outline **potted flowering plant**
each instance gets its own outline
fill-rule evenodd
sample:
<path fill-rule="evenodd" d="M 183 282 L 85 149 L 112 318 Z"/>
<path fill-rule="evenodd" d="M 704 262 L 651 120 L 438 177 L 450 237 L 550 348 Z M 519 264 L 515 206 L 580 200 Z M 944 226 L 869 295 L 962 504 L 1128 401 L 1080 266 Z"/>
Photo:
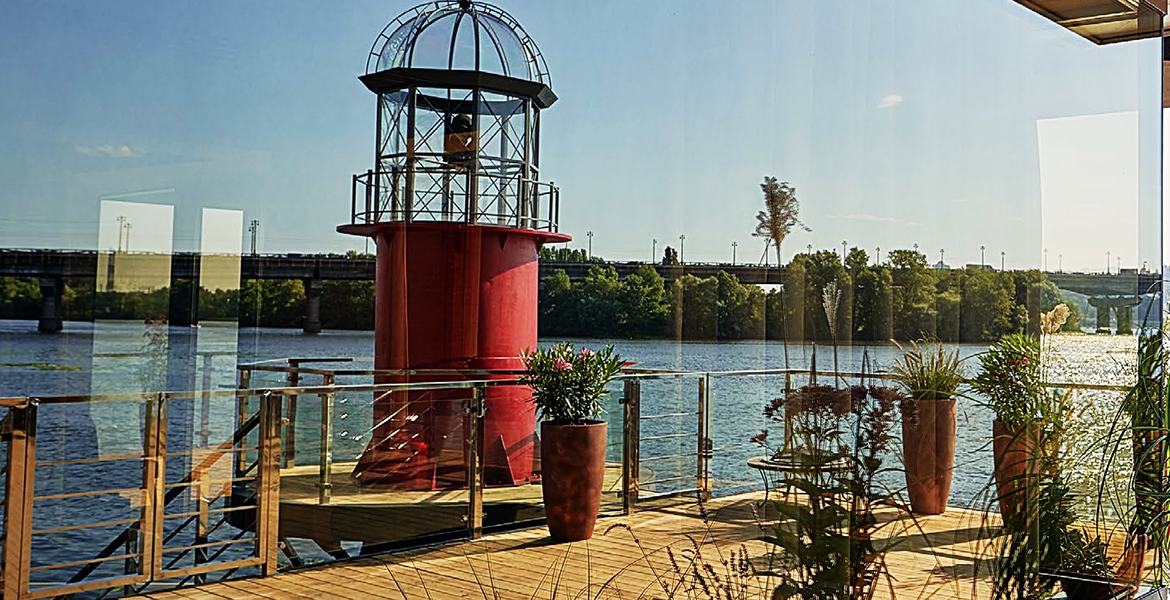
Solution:
<path fill-rule="evenodd" d="M 575 350 L 571 343 L 562 343 L 548 348 L 525 352 L 522 357 L 526 372 L 519 377 L 519 384 L 531 386 L 541 425 L 542 492 L 550 536 L 559 541 L 574 541 L 590 539 L 599 510 L 604 471 L 607 427 L 605 422 L 597 419 L 602 411 L 601 398 L 607 394 L 606 385 L 620 372 L 623 362 L 610 345 L 597 352 L 586 349 Z"/>
<path fill-rule="evenodd" d="M 1005 336 L 980 357 L 981 371 L 971 382 L 972 388 L 984 396 L 988 407 L 994 412 L 993 431 L 993 455 L 998 502 L 1005 525 L 1010 529 L 1023 529 L 1028 504 L 1034 502 L 1035 480 L 1038 475 L 1040 448 L 1043 442 L 1042 402 L 1045 396 L 1040 361 L 1040 340 L 1034 337 L 1018 333 Z"/>

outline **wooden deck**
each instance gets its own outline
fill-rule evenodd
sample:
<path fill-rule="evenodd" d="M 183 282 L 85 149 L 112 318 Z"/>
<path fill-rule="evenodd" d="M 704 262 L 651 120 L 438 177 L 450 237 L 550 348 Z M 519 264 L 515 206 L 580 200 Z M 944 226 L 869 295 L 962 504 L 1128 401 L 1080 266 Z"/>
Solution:
<path fill-rule="evenodd" d="M 444 531 L 459 531 L 466 528 L 465 520 L 469 498 L 467 490 L 459 486 L 435 491 L 408 491 L 360 488 L 349 479 L 354 463 L 334 463 L 331 473 L 332 497 L 328 503 L 319 503 L 319 474 L 317 465 L 281 469 L 281 497 L 280 530 L 287 537 L 310 539 L 326 550 L 340 549 L 342 542 L 362 542 L 368 544 L 383 544 Z M 530 485 L 488 488 L 484 490 L 484 527 L 543 518 L 542 491 L 538 482 Z M 603 489 L 603 506 L 619 506 L 620 464 L 608 464 Z"/>
<path fill-rule="evenodd" d="M 765 544 L 755 540 L 759 533 L 759 492 L 712 501 L 701 510 L 694 500 L 676 499 L 642 504 L 633 516 L 600 519 L 593 540 L 573 544 L 553 543 L 542 528 L 489 536 L 484 539 L 292 571 L 274 577 L 239 580 L 151 594 L 143 597 L 165 600 L 256 597 L 274 600 L 338 598 L 569 598 L 708 597 L 700 588 L 683 594 L 676 586 L 701 586 L 690 565 L 697 546 L 700 557 L 697 563 L 708 587 L 731 582 L 734 598 L 770 598 L 773 581 L 742 574 L 765 564 Z M 886 557 L 891 579 L 877 590 L 876 598 L 890 598 L 892 584 L 894 596 L 903 598 L 962 599 L 989 597 L 987 585 L 975 577 L 976 563 L 973 558 L 984 550 L 996 523 L 988 523 L 985 514 L 952 508 L 944 515 L 900 520 L 894 534 L 902 543 Z M 745 548 L 751 565 L 741 562 Z"/>

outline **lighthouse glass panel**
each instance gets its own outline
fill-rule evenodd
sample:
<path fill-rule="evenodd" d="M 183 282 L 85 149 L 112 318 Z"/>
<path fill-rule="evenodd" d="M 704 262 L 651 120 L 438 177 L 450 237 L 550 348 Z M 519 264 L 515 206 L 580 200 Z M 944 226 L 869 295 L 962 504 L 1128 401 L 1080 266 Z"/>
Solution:
<path fill-rule="evenodd" d="M 995 589 L 1039 599 L 1076 585 L 1065 571 L 1144 591 L 1158 583 L 1166 542 L 1163 314 L 1166 74 L 1157 0 L 937 0 L 858 2 L 425 2 L 342 11 L 303 3 L 195 4 L 128 1 L 0 3 L 0 427 L 4 583 L 45 596 L 132 595 L 353 557 L 530 528 L 526 548 L 544 547 L 552 454 L 528 387 L 516 385 L 527 352 L 572 344 L 559 373 L 611 345 L 625 363 L 599 400 L 605 429 L 598 527 L 592 548 L 594 584 L 615 575 L 598 545 L 620 543 L 616 522 L 680 555 L 694 539 L 731 544 L 701 550 L 705 561 L 746 546 L 750 565 L 774 564 L 807 595 L 815 556 L 761 540 L 812 539 L 809 497 L 825 502 L 818 534 L 851 546 L 822 555 L 871 566 L 882 555 L 901 597 L 992 594 L 984 566 L 1024 547 L 1018 578 L 1000 573 Z M 915 391 L 898 378 L 918 352 L 959 359 L 959 370 L 935 369 Z M 495 577 L 501 595 L 542 595 L 537 579 Z M 577 596 L 589 573 L 565 572 L 562 590 Z M 743 576 L 769 598 L 775 585 L 752 570 Z M 1065 545 L 1041 557 L 1035 532 Z M 863 598 L 864 572 L 846 595 Z M 886 539 L 915 541 L 878 552 Z M 518 538 L 490 538 L 493 551 Z"/>

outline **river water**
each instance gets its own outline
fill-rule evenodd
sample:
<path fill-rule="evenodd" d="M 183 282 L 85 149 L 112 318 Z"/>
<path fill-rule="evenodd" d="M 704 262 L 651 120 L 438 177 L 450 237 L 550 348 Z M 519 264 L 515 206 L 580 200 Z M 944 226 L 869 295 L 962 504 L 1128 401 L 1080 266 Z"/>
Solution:
<path fill-rule="evenodd" d="M 34 321 L 0 321 L 0 397 L 130 393 L 169 390 L 223 389 L 236 386 L 236 364 L 295 357 L 353 358 L 358 366 L 371 366 L 372 332 L 327 332 L 309 337 L 296 330 L 172 327 L 125 322 L 69 323 L 60 335 L 37 334 Z M 655 340 L 613 340 L 617 352 L 640 368 L 710 373 L 712 472 L 716 494 L 761 488 L 759 474 L 746 467 L 748 458 L 766 452 L 749 439 L 764 429 L 777 429 L 762 416 L 762 406 L 784 390 L 784 376 L 739 374 L 743 371 L 810 368 L 815 357 L 817 371 L 881 372 L 889 367 L 900 351 L 890 344 L 833 347 L 775 342 L 682 342 Z M 642 394 L 643 478 L 646 492 L 667 491 L 694 484 L 699 375 L 643 381 Z M 39 462 L 81 460 L 138 452 L 141 448 L 142 400 L 121 398 L 81 404 L 42 406 L 39 412 L 37 450 Z M 141 479 L 138 462 L 46 465 L 37 468 L 37 495 L 58 495 L 93 489 L 126 488 L 119 493 L 93 498 L 50 499 L 36 503 L 34 528 L 43 529 L 76 523 L 79 512 L 92 515 L 92 522 L 136 518 L 137 506 L 132 491 Z M 1137 339 L 1129 336 L 1070 335 L 1053 338 L 1047 361 L 1050 381 L 1126 386 L 1132 379 Z M 1068 472 L 1076 490 L 1094 490 L 1100 473 L 1115 472 L 1107 488 L 1114 491 L 1106 505 L 1124 506 L 1125 469 L 1107 469 L 1097 441 L 1107 434 L 1120 397 L 1117 392 L 1084 392 L 1077 395 L 1077 415 L 1071 426 Z M 226 440 L 235 426 L 235 402 L 228 397 L 202 404 L 197 395 L 176 397 L 169 405 L 168 449 L 184 450 L 189 456 L 168 461 L 168 480 L 176 481 L 186 473 L 201 448 Z M 959 400 L 957 455 L 951 504 L 967 506 L 987 506 L 992 472 L 990 450 L 991 414 L 971 396 Z M 371 396 L 355 394 L 337 397 L 334 457 L 337 461 L 355 460 L 368 441 L 372 426 Z M 80 558 L 121 530 L 113 526 L 97 530 L 69 531 L 34 537 L 33 564 L 50 564 Z M 306 403 L 297 419 L 298 464 L 311 464 L 318 451 L 319 419 L 313 403 Z M 620 458 L 621 410 L 613 393 L 607 401 L 611 461 Z M 958 345 L 972 373 L 986 345 Z M 280 376 L 257 374 L 252 387 L 282 385 Z M 580 346 L 597 347 L 602 340 L 569 340 Z M 894 490 L 903 485 L 896 473 L 886 480 Z M 1129 457 L 1116 457 L 1116 464 L 1126 465 Z"/>

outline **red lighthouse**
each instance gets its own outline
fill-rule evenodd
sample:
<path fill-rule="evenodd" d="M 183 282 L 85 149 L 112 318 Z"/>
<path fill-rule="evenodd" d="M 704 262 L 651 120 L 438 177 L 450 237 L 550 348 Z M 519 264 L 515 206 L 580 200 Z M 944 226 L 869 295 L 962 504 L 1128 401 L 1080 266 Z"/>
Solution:
<path fill-rule="evenodd" d="M 362 82 L 377 98 L 375 167 L 353 179 L 352 223 L 337 227 L 340 232 L 374 238 L 377 253 L 375 341 L 375 367 L 387 370 L 445 369 L 476 370 L 519 369 L 521 350 L 537 345 L 538 250 L 544 243 L 569 241 L 557 228 L 559 189 L 539 179 L 540 114 L 556 101 L 542 55 L 517 22 L 501 9 L 481 2 L 439 0 L 409 9 L 385 28 L 373 45 Z M 409 391 L 374 399 L 374 434 L 351 476 L 358 485 L 402 489 L 436 489 L 459 486 L 465 481 L 464 391 Z M 488 387 L 483 438 L 485 484 L 516 485 L 533 479 L 535 416 L 526 387 Z M 407 381 L 406 377 L 385 376 L 383 382 Z M 429 380 L 413 375 L 411 383 Z"/>

